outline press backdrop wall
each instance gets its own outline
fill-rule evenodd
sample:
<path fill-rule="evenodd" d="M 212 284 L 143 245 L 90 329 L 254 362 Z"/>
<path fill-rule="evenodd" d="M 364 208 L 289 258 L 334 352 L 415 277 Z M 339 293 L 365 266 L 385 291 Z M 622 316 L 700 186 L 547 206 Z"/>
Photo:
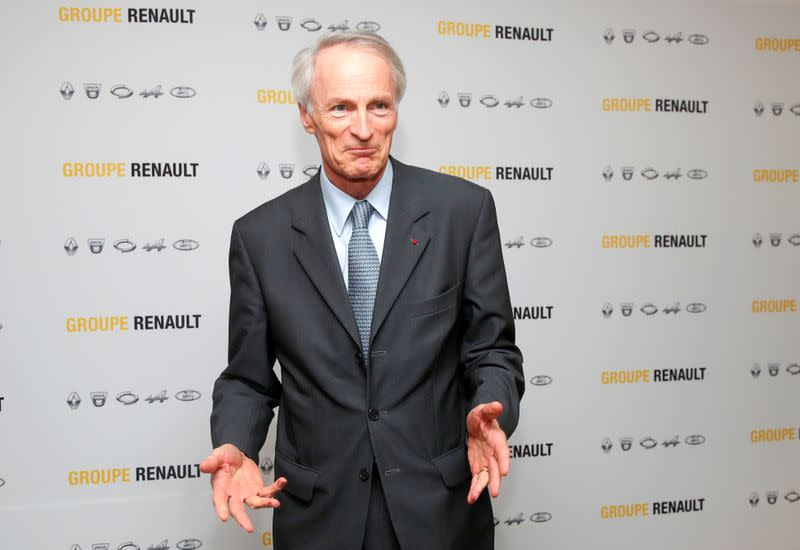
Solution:
<path fill-rule="evenodd" d="M 512 447 L 515 457 L 494 508 L 498 549 L 577 548 L 787 549 L 800 547 L 800 450 L 798 269 L 800 265 L 800 157 L 800 6 L 756 3 L 564 1 L 532 2 L 173 2 L 154 2 L 4 2 L 0 19 L 3 57 L 0 238 L 0 547 L 60 550 L 255 549 L 272 546 L 270 510 L 255 512 L 255 535 L 218 522 L 213 514 L 207 475 L 198 476 L 196 465 L 208 453 L 212 382 L 226 364 L 229 236 L 233 219 L 306 180 L 320 161 L 316 141 L 301 129 L 289 82 L 291 57 L 332 26 L 376 30 L 393 43 L 405 62 L 409 83 L 392 152 L 404 162 L 467 176 L 494 194 L 527 386 Z M 260 456 L 266 479 L 272 479 L 272 433 Z M 82 21 L 90 9 L 108 8 L 105 22 Z M 94 316 L 115 330 L 95 330 Z"/>

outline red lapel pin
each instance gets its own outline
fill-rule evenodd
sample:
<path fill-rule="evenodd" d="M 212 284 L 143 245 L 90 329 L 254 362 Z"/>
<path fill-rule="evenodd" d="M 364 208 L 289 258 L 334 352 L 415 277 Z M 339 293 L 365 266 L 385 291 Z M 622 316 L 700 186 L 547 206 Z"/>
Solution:
<path fill-rule="evenodd" d="M 413 238 L 411 240 L 412 245 L 418 245 L 418 240 Z"/>

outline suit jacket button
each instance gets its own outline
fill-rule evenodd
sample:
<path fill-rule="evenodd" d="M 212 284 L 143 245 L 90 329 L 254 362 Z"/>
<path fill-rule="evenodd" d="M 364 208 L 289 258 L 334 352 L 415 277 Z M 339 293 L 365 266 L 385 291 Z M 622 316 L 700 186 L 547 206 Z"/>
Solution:
<path fill-rule="evenodd" d="M 364 362 L 363 355 L 361 351 L 357 351 L 355 354 L 355 361 L 358 366 L 363 366 Z"/>
<path fill-rule="evenodd" d="M 369 471 L 365 468 L 362 468 L 359 473 L 359 478 L 363 481 L 365 481 L 369 479 L 370 475 Z"/>
<path fill-rule="evenodd" d="M 377 421 L 378 420 L 380 415 L 378 410 L 371 408 L 368 412 L 368 418 L 373 421 Z"/>

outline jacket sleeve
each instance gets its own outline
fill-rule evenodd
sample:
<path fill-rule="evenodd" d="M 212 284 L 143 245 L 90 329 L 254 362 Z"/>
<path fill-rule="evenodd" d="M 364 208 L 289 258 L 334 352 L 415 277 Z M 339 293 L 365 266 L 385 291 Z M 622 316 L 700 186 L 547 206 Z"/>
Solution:
<path fill-rule="evenodd" d="M 515 344 L 515 330 L 504 264 L 494 201 L 490 192 L 486 190 L 469 249 L 462 302 L 462 315 L 464 330 L 461 352 L 461 361 L 465 368 L 464 374 L 470 410 L 480 404 L 498 401 L 503 405 L 503 413 L 497 421 L 509 438 L 517 426 L 519 415 L 519 403 L 525 388 L 521 352 Z"/>
<path fill-rule="evenodd" d="M 213 393 L 213 406 L 211 416 L 211 440 L 215 448 L 225 443 L 230 443 L 236 446 L 254 461 L 258 462 L 258 453 L 265 440 L 268 428 L 274 416 L 274 409 L 280 402 L 281 385 L 274 371 L 275 353 L 270 341 L 268 320 L 262 291 L 236 222 L 233 226 L 229 254 L 230 292 L 228 364 L 215 383 Z"/>

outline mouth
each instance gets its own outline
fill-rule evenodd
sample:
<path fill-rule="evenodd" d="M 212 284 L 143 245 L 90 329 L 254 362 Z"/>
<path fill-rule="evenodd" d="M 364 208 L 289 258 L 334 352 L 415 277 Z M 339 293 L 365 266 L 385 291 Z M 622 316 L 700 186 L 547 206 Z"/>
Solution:
<path fill-rule="evenodd" d="M 355 147 L 353 148 L 348 148 L 347 151 L 349 153 L 358 156 L 368 156 L 373 154 L 379 150 L 373 147 Z"/>

